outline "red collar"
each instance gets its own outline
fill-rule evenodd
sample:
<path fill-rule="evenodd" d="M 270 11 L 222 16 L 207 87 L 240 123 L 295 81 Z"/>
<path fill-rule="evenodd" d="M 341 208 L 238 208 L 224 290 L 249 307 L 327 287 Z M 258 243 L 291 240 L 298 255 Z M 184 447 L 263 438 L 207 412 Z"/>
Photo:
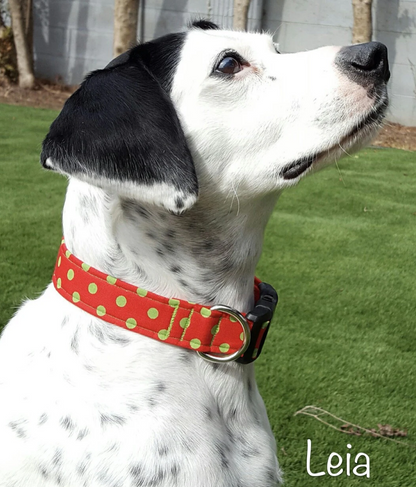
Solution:
<path fill-rule="evenodd" d="M 225 306 L 209 307 L 174 298 L 169 299 L 137 287 L 108 275 L 82 262 L 69 251 L 62 240 L 53 276 L 53 283 L 59 294 L 76 306 L 96 317 L 120 327 L 166 343 L 197 351 L 205 358 L 212 361 L 228 361 L 237 360 L 241 363 L 250 363 L 258 357 L 261 351 L 277 301 L 277 295 L 272 287 L 255 279 L 254 290 L 256 304 L 253 310 L 245 315 Z"/>

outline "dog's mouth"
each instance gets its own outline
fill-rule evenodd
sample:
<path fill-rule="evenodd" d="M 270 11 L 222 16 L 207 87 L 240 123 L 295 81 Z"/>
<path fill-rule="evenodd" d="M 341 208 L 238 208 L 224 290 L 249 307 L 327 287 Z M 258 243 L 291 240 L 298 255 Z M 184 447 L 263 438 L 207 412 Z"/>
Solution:
<path fill-rule="evenodd" d="M 342 148 L 342 146 L 354 138 L 362 131 L 378 127 L 380 124 L 383 118 L 388 105 L 387 97 L 381 100 L 368 115 L 363 118 L 350 132 L 339 141 L 339 143 L 324 151 L 301 158 L 287 165 L 281 172 L 281 177 L 286 180 L 295 179 L 307 170 L 312 164 L 323 156 L 327 156 L 333 149 Z"/>

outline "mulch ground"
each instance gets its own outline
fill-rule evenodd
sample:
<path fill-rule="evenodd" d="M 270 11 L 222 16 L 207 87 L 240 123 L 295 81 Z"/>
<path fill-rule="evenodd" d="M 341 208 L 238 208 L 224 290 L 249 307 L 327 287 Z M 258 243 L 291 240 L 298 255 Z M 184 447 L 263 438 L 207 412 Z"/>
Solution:
<path fill-rule="evenodd" d="M 25 90 L 21 89 L 15 85 L 0 84 L 0 103 L 30 106 L 35 107 L 53 109 L 61 109 L 65 101 L 75 90 L 76 86 L 71 87 L 52 83 L 38 79 L 36 90 Z M 403 126 L 398 124 L 387 122 L 380 132 L 377 138 L 374 140 L 373 145 L 378 146 L 402 149 L 412 151 L 416 151 L 416 127 Z"/>

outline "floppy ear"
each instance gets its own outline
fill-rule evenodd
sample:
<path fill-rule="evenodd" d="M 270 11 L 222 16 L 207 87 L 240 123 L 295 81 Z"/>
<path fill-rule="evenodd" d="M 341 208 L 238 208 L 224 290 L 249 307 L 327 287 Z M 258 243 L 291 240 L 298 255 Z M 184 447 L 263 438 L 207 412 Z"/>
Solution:
<path fill-rule="evenodd" d="M 179 212 L 191 207 L 197 198 L 198 188 L 194 165 L 177 114 L 167 93 L 139 59 L 132 60 L 126 52 L 104 69 L 93 72 L 84 81 L 80 87 L 67 101 L 58 117 L 52 124 L 43 144 L 41 163 L 45 167 L 135 199 L 154 203 L 175 212 Z"/>

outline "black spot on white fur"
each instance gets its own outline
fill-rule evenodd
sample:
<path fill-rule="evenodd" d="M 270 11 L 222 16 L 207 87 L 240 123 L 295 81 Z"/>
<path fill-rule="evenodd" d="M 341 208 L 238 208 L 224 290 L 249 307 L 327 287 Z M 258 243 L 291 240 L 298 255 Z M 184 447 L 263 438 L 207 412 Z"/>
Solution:
<path fill-rule="evenodd" d="M 23 439 L 27 437 L 27 432 L 23 426 L 28 422 L 25 420 L 19 420 L 17 421 L 11 421 L 8 425 L 15 433 L 18 437 Z"/>
<path fill-rule="evenodd" d="M 38 423 L 40 425 L 41 425 L 45 424 L 48 419 L 48 415 L 45 413 L 43 413 L 40 417 Z"/>
<path fill-rule="evenodd" d="M 79 431 L 77 436 L 77 440 L 81 441 L 82 440 L 89 434 L 89 430 L 86 428 L 83 429 Z"/>
<path fill-rule="evenodd" d="M 101 413 L 100 416 L 100 421 L 102 426 L 111 425 L 122 425 L 126 422 L 126 418 L 113 414 L 107 414 Z"/>
<path fill-rule="evenodd" d="M 63 417 L 60 422 L 61 426 L 66 430 L 70 432 L 74 431 L 75 427 L 75 426 L 72 420 L 69 416 L 65 416 L 67 417 Z"/>

